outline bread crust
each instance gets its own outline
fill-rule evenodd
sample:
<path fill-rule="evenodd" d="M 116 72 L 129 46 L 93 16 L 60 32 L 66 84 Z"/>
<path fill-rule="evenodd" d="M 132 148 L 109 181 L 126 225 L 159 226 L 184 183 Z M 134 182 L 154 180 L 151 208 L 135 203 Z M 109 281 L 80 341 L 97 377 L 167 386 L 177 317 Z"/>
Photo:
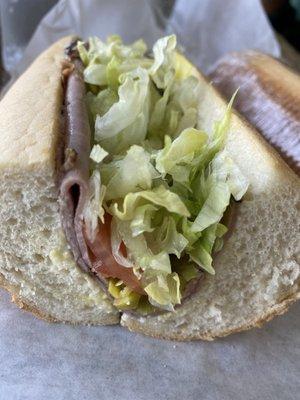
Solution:
<path fill-rule="evenodd" d="M 79 325 L 83 325 L 82 323 L 78 323 L 74 322 L 59 320 L 37 308 L 31 304 L 28 303 L 18 295 L 18 289 L 12 285 L 10 285 L 3 275 L 0 272 L 0 288 L 5 290 L 9 293 L 11 297 L 11 301 L 19 308 L 24 311 L 29 312 L 36 317 L 49 323 L 66 323 L 74 326 Z M 101 325 L 115 325 L 117 324 L 116 320 L 116 316 L 113 314 L 109 315 L 109 313 L 106 318 L 102 318 L 102 322 Z M 90 322 L 85 324 L 91 326 L 96 325 L 100 325 Z"/>
<path fill-rule="evenodd" d="M 10 284 L 8 282 L 2 274 L 0 272 L 0 288 L 5 290 L 9 292 L 11 296 L 11 301 L 16 304 L 19 308 L 25 311 L 27 311 L 31 313 L 38 318 L 43 320 L 47 322 L 60 322 L 48 314 L 43 312 L 35 307 L 24 302 L 18 294 L 17 292 L 17 288 Z"/>
<path fill-rule="evenodd" d="M 57 42 L 39 56 L 31 65 L 24 74 L 20 76 L 0 102 L 0 132 L 9 131 L 9 135 L 2 135 L 0 143 L 0 170 L 14 169 L 18 170 L 25 169 L 29 171 L 41 168 L 54 171 L 56 162 L 58 144 L 61 140 L 62 130 L 60 113 L 63 99 L 63 91 L 61 81 L 61 62 L 64 56 L 64 49 L 71 37 L 66 37 Z M 49 98 L 55 98 L 56 101 L 49 101 Z"/>
<path fill-rule="evenodd" d="M 300 293 L 296 292 L 289 297 L 283 299 L 280 303 L 276 304 L 265 313 L 258 318 L 253 320 L 246 324 L 230 329 L 217 332 L 205 332 L 194 335 L 185 333 L 181 335 L 174 334 L 173 335 L 171 331 L 169 334 L 162 334 L 158 333 L 156 329 L 150 330 L 149 329 L 145 330 L 142 325 L 133 319 L 127 320 L 121 319 L 121 325 L 127 328 L 131 331 L 137 333 L 145 334 L 154 338 L 177 341 L 194 341 L 199 340 L 212 341 L 218 338 L 225 337 L 231 334 L 237 333 L 249 330 L 253 328 L 260 328 L 267 322 L 271 321 L 275 317 L 283 314 L 288 311 L 289 307 L 298 300 L 300 299 Z"/>
<path fill-rule="evenodd" d="M 214 70 L 210 73 L 210 77 L 217 88 L 229 99 L 236 87 L 240 87 L 238 95 L 235 102 L 235 106 L 264 137 L 269 141 L 296 173 L 300 176 L 300 162 L 299 158 L 300 148 L 299 134 L 300 128 L 300 76 L 283 64 L 270 56 L 252 51 L 227 54 L 217 63 Z M 276 123 L 272 122 L 275 116 Z"/>

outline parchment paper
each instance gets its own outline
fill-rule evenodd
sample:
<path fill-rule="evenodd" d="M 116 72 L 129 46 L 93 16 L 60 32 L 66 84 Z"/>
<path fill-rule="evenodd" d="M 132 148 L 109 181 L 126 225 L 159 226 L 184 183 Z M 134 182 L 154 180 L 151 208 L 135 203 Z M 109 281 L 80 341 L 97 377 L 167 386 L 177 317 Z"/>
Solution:
<path fill-rule="evenodd" d="M 24 312 L 18 310 L 9 301 L 7 295 L 0 290 L 0 400 L 178 400 L 299 400 L 299 368 L 300 346 L 299 330 L 300 326 L 299 311 L 299 304 L 292 307 L 288 313 L 276 319 L 261 329 L 233 335 L 213 342 L 199 342 L 181 343 L 158 340 L 131 333 L 120 327 L 74 327 L 60 324 L 54 325 L 43 322 Z"/>
<path fill-rule="evenodd" d="M 0 400 L 50 400 L 71 399 L 106 400 L 116 399 L 129 400 L 177 399 L 188 400 L 230 400 L 234 399 L 253 400 L 295 400 L 299 398 L 300 316 L 300 304 L 294 305 L 287 314 L 278 318 L 261 329 L 235 335 L 212 342 L 177 343 L 153 339 L 130 333 L 119 327 L 74 327 L 61 324 L 49 324 L 19 310 L 9 302 L 9 296 L 0 290 Z M 166 22 L 166 32 L 175 31 L 178 35 L 179 41 L 191 59 L 206 70 L 224 52 L 246 48 L 255 48 L 278 56 L 280 49 L 257 0 L 214 0 L 190 1 L 178 0 L 170 20 Z M 42 21 L 24 55 L 23 61 L 15 70 L 15 77 L 45 47 L 63 35 L 76 33 L 85 37 L 91 34 L 105 36 L 110 33 L 120 33 L 129 41 L 141 36 L 150 44 L 164 32 L 156 26 L 155 16 L 151 12 L 151 2 L 144 0 L 110 1 L 80 0 L 69 1 L 63 0 Z"/>
<path fill-rule="evenodd" d="M 84 38 L 94 34 L 104 38 L 109 34 L 118 33 L 128 42 L 143 37 L 149 46 L 159 37 L 167 33 L 177 33 L 178 42 L 191 60 L 205 72 L 209 70 L 210 66 L 221 56 L 227 52 L 248 49 L 257 49 L 275 56 L 280 56 L 280 48 L 264 13 L 259 0 L 177 0 L 169 20 L 164 21 L 165 31 L 158 27 L 155 17 L 159 12 L 159 4 L 167 0 L 61 0 L 42 21 L 37 29 L 24 54 L 23 60 L 11 72 L 17 74 L 24 71 L 34 58 L 49 45 L 65 35 L 76 34 Z M 160 21 L 164 19 L 162 13 Z M 152 12 L 155 7 L 156 13 Z"/>

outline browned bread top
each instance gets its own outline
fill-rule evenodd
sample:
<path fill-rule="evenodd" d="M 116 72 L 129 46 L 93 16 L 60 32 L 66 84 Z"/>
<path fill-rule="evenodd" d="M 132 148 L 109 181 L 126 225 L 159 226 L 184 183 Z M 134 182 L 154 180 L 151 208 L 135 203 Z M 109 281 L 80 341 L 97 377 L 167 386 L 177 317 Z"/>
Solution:
<path fill-rule="evenodd" d="M 264 54 L 252 51 L 233 53 L 225 56 L 219 61 L 210 76 L 214 84 L 227 99 L 231 97 L 233 92 L 239 87 L 239 92 L 235 102 L 235 107 L 252 125 L 256 127 L 271 144 L 276 148 L 286 161 L 296 172 L 300 175 L 300 76 L 278 60 Z"/>

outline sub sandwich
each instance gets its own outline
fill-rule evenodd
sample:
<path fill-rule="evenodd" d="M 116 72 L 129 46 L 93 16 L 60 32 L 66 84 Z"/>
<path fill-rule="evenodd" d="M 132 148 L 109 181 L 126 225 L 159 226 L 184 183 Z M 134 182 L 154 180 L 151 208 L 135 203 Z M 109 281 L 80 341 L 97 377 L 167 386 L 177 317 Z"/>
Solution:
<path fill-rule="evenodd" d="M 250 125 L 231 109 L 236 93 L 227 104 L 194 66 L 176 51 L 176 37 L 172 35 L 158 40 L 149 52 L 142 39 L 126 46 L 119 36 L 111 36 L 105 42 L 95 37 L 85 40 L 64 38 L 40 55 L 12 87 L 0 103 L 0 161 L 1 173 L 0 284 L 11 292 L 13 300 L 20 306 L 49 321 L 99 325 L 120 323 L 131 330 L 158 337 L 183 340 L 194 339 L 211 339 L 258 325 L 287 309 L 299 296 L 299 224 L 300 184 L 297 176 Z"/>

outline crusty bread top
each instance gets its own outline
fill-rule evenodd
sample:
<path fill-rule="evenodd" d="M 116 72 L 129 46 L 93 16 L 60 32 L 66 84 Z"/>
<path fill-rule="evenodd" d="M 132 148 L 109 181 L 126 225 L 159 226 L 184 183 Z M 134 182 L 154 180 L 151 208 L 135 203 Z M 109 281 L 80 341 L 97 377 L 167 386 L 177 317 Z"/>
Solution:
<path fill-rule="evenodd" d="M 253 51 L 246 51 L 225 55 L 216 65 L 210 76 L 216 86 L 228 100 L 239 86 L 239 91 L 235 103 L 236 109 L 244 115 L 250 123 L 258 129 L 262 134 L 279 152 L 293 169 L 300 175 L 300 76 L 280 62 L 269 56 Z"/>
<path fill-rule="evenodd" d="M 267 55 L 253 51 L 249 51 L 245 53 L 245 61 L 249 62 L 254 69 L 257 76 L 262 85 L 269 86 L 268 89 L 271 90 L 274 96 L 278 96 L 283 105 L 294 102 L 295 104 L 299 104 L 300 100 L 300 79 L 299 75 L 282 63 Z M 283 92 L 287 98 L 283 99 L 282 96 Z M 287 111 L 294 112 L 294 110 L 289 108 Z M 265 71 L 269 71 L 266 77 Z M 299 112 L 299 110 L 295 110 L 295 111 Z"/>
<path fill-rule="evenodd" d="M 61 67 L 61 61 L 63 57 L 63 49 L 70 41 L 70 37 L 65 37 L 56 43 L 39 56 L 27 70 L 14 84 L 0 103 L 0 169 L 6 168 L 28 169 L 41 167 L 54 169 L 57 143 L 61 131 L 60 120 L 60 110 L 62 102 Z M 48 100 L 51 98 L 57 98 L 55 102 Z"/>

